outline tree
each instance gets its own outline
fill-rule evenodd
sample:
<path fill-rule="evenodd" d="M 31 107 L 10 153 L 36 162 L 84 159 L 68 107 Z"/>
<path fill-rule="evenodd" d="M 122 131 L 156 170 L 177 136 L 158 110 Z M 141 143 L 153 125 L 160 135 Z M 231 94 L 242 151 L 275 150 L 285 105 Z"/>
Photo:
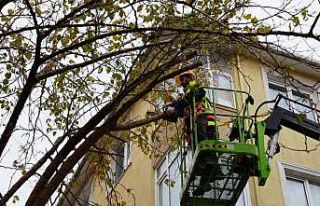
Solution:
<path fill-rule="evenodd" d="M 21 176 L 3 195 L 0 205 L 4 205 L 11 198 L 17 199 L 16 191 L 31 178 L 35 179 L 35 184 L 25 205 L 45 205 L 59 188 L 65 184 L 65 180 L 80 159 L 94 148 L 102 137 L 113 139 L 116 131 L 122 131 L 145 125 L 163 118 L 168 113 L 164 113 L 132 122 L 120 122 L 121 118 L 136 102 L 151 95 L 155 86 L 181 73 L 201 66 L 201 62 L 185 63 L 200 54 L 193 51 L 207 52 L 209 45 L 214 45 L 217 51 L 231 45 L 234 49 L 255 55 L 257 50 L 266 52 L 271 58 L 276 53 L 307 62 L 309 60 L 297 56 L 292 49 L 278 42 L 284 37 L 306 39 L 319 42 L 320 38 L 315 29 L 320 15 L 311 13 L 308 5 L 291 9 L 293 2 L 285 1 L 279 6 L 261 5 L 248 0 L 218 0 L 212 1 L 206 0 L 186 1 L 110 0 L 58 1 L 26 0 L 22 1 L 2 0 L 0 4 L 1 13 L 0 54 L 1 75 L 0 90 L 1 123 L 0 156 L 5 159 L 9 143 L 15 138 L 22 142 L 18 155 L 13 163 L 13 170 L 21 170 Z M 289 70 L 276 70 L 287 77 L 291 79 Z M 271 65 L 277 65 L 276 58 Z M 47 142 L 40 149 L 41 142 Z M 184 63 L 182 69 L 177 65 Z M 304 26 L 305 22 L 309 23 L 309 27 Z M 264 61 L 258 54 L 256 57 Z"/>

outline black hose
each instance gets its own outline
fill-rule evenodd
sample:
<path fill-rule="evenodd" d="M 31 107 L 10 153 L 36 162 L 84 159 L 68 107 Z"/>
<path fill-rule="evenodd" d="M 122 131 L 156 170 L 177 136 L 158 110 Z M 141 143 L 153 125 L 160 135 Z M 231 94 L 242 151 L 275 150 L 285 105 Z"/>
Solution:
<path fill-rule="evenodd" d="M 274 107 L 276 107 L 281 99 L 285 97 L 281 94 L 278 94 L 276 98 L 272 100 L 270 100 L 263 102 L 257 107 L 254 117 L 254 120 L 256 123 L 257 119 L 258 112 L 261 108 L 261 107 L 265 105 L 266 104 L 268 104 L 275 103 Z"/>

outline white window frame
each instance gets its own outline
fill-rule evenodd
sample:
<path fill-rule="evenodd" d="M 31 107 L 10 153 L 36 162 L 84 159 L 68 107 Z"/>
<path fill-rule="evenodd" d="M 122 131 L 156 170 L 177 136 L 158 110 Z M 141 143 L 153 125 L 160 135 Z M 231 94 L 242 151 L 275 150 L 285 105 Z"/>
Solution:
<path fill-rule="evenodd" d="M 160 205 L 159 188 L 160 183 L 170 176 L 170 166 L 174 164 L 175 160 L 176 161 L 179 161 L 179 151 L 177 150 L 175 151 L 170 151 L 165 154 L 165 156 L 158 166 L 155 170 L 155 187 L 156 185 L 155 194 L 155 205 L 158 206 Z M 166 165 L 165 169 L 159 176 L 158 174 L 158 170 L 164 162 Z M 169 201 L 169 205 L 167 206 L 174 206 L 176 205 L 171 205 L 171 199 L 170 186 L 167 187 L 169 198 L 168 196 Z M 174 158 L 172 159 L 170 159 L 170 153 L 172 153 L 174 154 Z M 178 162 L 178 166 L 180 163 Z M 181 189 L 181 184 L 180 187 Z M 180 200 L 180 195 L 179 198 Z M 179 176 L 178 178 L 180 178 Z M 179 173 L 180 175 L 180 172 Z"/>
<path fill-rule="evenodd" d="M 243 191 L 240 196 L 243 195 L 245 204 L 243 205 L 246 206 L 252 206 L 251 197 L 251 195 L 249 187 L 249 181 L 248 181 Z"/>
<path fill-rule="evenodd" d="M 279 170 L 282 189 L 282 193 L 284 194 L 284 199 L 285 205 L 290 206 L 288 203 L 288 192 L 286 191 L 287 177 L 293 179 L 299 180 L 304 182 L 305 192 L 306 190 L 306 196 L 308 203 L 309 204 L 311 200 L 311 202 L 310 206 L 317 206 L 313 204 L 312 203 L 312 197 L 310 197 L 311 192 L 310 191 L 309 185 L 309 181 L 311 181 L 315 183 L 320 184 L 320 170 L 316 170 L 308 168 L 303 166 L 290 163 L 282 161 L 278 161 L 278 166 Z"/>
<path fill-rule="evenodd" d="M 128 141 L 124 143 L 124 163 L 123 167 L 124 165 L 124 170 L 126 170 L 131 164 L 132 148 L 132 141 Z"/>
<path fill-rule="evenodd" d="M 271 100 L 269 94 L 270 89 L 269 85 L 270 83 L 272 84 L 283 88 L 286 89 L 286 93 L 288 98 L 291 99 L 293 99 L 293 91 L 295 91 L 295 87 L 294 89 L 291 85 L 287 86 L 282 82 L 279 79 L 279 81 L 272 79 L 268 77 L 268 71 L 270 71 L 270 68 L 269 68 L 264 65 L 263 64 L 261 70 L 262 74 L 262 78 L 265 90 L 266 99 L 269 100 Z M 314 103 L 318 103 L 319 101 L 317 97 L 317 95 L 318 91 L 312 91 L 308 90 L 298 87 L 299 88 L 299 92 L 303 94 L 308 95 L 310 99 Z M 290 102 L 289 103 L 289 109 L 296 112 L 295 105 L 294 103 Z M 313 117 L 315 121 L 319 121 L 319 119 L 316 114 L 317 113 L 313 112 Z M 311 84 L 314 82 L 308 81 L 308 83 L 306 79 L 302 80 L 309 84 Z M 272 105 L 270 104 L 268 104 L 268 106 L 271 110 L 272 109 Z M 275 77 L 277 77 L 275 75 L 271 74 L 269 75 Z M 316 105 L 311 105 L 312 107 L 317 108 L 319 107 L 313 107 Z"/>
<path fill-rule="evenodd" d="M 208 81 L 214 82 L 214 79 L 215 75 L 219 75 L 224 76 L 230 79 L 230 82 L 231 86 L 230 90 L 233 90 L 234 88 L 234 83 L 233 78 L 231 73 L 232 71 L 228 64 L 228 69 L 230 69 L 230 73 L 225 72 L 225 71 L 214 68 L 212 68 L 210 59 L 210 55 L 208 53 L 206 56 L 207 67 L 208 73 L 209 75 L 206 77 L 210 80 Z M 234 108 L 236 107 L 235 102 L 235 97 L 233 92 L 230 92 L 230 93 L 232 96 L 232 103 L 228 104 L 229 105 L 218 103 L 217 104 L 228 107 L 233 108 Z M 215 87 L 215 85 L 211 84 L 208 85 L 211 86 Z M 229 61 L 226 62 L 229 63 Z M 221 88 L 219 87 L 218 87 L 216 88 Z M 217 100 L 218 99 L 214 100 L 217 101 Z M 226 89 L 228 89 L 227 87 Z M 217 98 L 216 96 L 215 98 Z"/>

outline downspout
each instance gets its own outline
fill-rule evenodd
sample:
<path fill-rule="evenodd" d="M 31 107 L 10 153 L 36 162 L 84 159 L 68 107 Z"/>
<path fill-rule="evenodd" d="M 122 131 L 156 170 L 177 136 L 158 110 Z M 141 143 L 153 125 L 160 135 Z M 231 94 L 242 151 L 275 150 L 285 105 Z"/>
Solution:
<path fill-rule="evenodd" d="M 251 181 L 249 178 L 249 190 L 251 195 L 250 195 L 252 206 L 258 206 L 258 198 L 257 189 L 258 182 L 256 178 L 251 178 Z M 239 84 L 239 90 L 242 91 L 244 87 L 243 82 L 242 74 L 243 70 L 240 61 L 240 56 L 238 52 L 236 55 L 236 66 L 238 71 L 236 72 Z M 242 95 L 241 96 L 241 101 L 243 102 L 245 101 Z"/>

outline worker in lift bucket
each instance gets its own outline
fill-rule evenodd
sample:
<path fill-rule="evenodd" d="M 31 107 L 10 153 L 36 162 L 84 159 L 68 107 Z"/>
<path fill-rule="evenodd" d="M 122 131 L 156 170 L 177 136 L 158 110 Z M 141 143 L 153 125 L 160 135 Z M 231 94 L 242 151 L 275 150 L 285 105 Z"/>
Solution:
<path fill-rule="evenodd" d="M 190 72 L 186 72 L 176 77 L 176 82 L 178 86 L 182 86 L 184 91 L 184 95 L 183 96 L 172 101 L 168 106 L 174 108 L 173 116 L 167 120 L 176 122 L 178 117 L 183 118 L 182 124 L 185 136 L 186 142 L 190 145 L 192 134 L 191 136 L 190 119 L 190 108 L 195 108 L 196 115 L 195 113 L 197 128 L 197 142 L 208 139 L 217 139 L 215 122 L 214 115 L 210 114 L 203 113 L 207 111 L 212 111 L 210 103 L 206 97 L 206 93 L 199 83 L 195 81 L 195 77 L 194 73 Z M 208 161 L 213 160 L 217 161 L 217 156 L 215 152 L 208 151 L 210 152 L 201 152 L 198 157 L 198 163 L 195 169 L 195 176 L 201 176 L 200 181 L 199 187 L 193 191 L 193 196 L 201 196 L 206 192 L 210 190 L 209 183 L 216 180 L 221 178 L 217 178 L 214 174 L 222 175 L 221 170 L 218 165 L 215 169 L 206 164 Z M 194 147 L 195 148 L 196 139 L 193 139 Z M 214 178 L 210 178 L 210 176 L 215 176 Z M 213 169 L 215 172 L 212 174 Z"/>
<path fill-rule="evenodd" d="M 183 129 L 185 134 L 185 140 L 189 143 L 191 142 L 190 115 L 190 108 L 195 108 L 196 115 L 195 113 L 197 128 L 197 142 L 199 142 L 206 139 L 216 139 L 215 131 L 216 131 L 215 125 L 214 116 L 210 114 L 201 114 L 210 109 L 210 102 L 207 100 L 205 91 L 197 81 L 195 81 L 195 77 L 194 73 L 189 71 L 182 74 L 176 77 L 176 84 L 183 87 L 184 95 L 172 101 L 167 107 L 173 107 L 174 111 L 172 116 L 175 116 L 168 119 L 174 122 L 177 121 L 177 118 L 182 118 Z M 194 138 L 193 142 L 195 143 L 196 141 Z M 195 105 L 192 104 L 195 103 Z"/>

